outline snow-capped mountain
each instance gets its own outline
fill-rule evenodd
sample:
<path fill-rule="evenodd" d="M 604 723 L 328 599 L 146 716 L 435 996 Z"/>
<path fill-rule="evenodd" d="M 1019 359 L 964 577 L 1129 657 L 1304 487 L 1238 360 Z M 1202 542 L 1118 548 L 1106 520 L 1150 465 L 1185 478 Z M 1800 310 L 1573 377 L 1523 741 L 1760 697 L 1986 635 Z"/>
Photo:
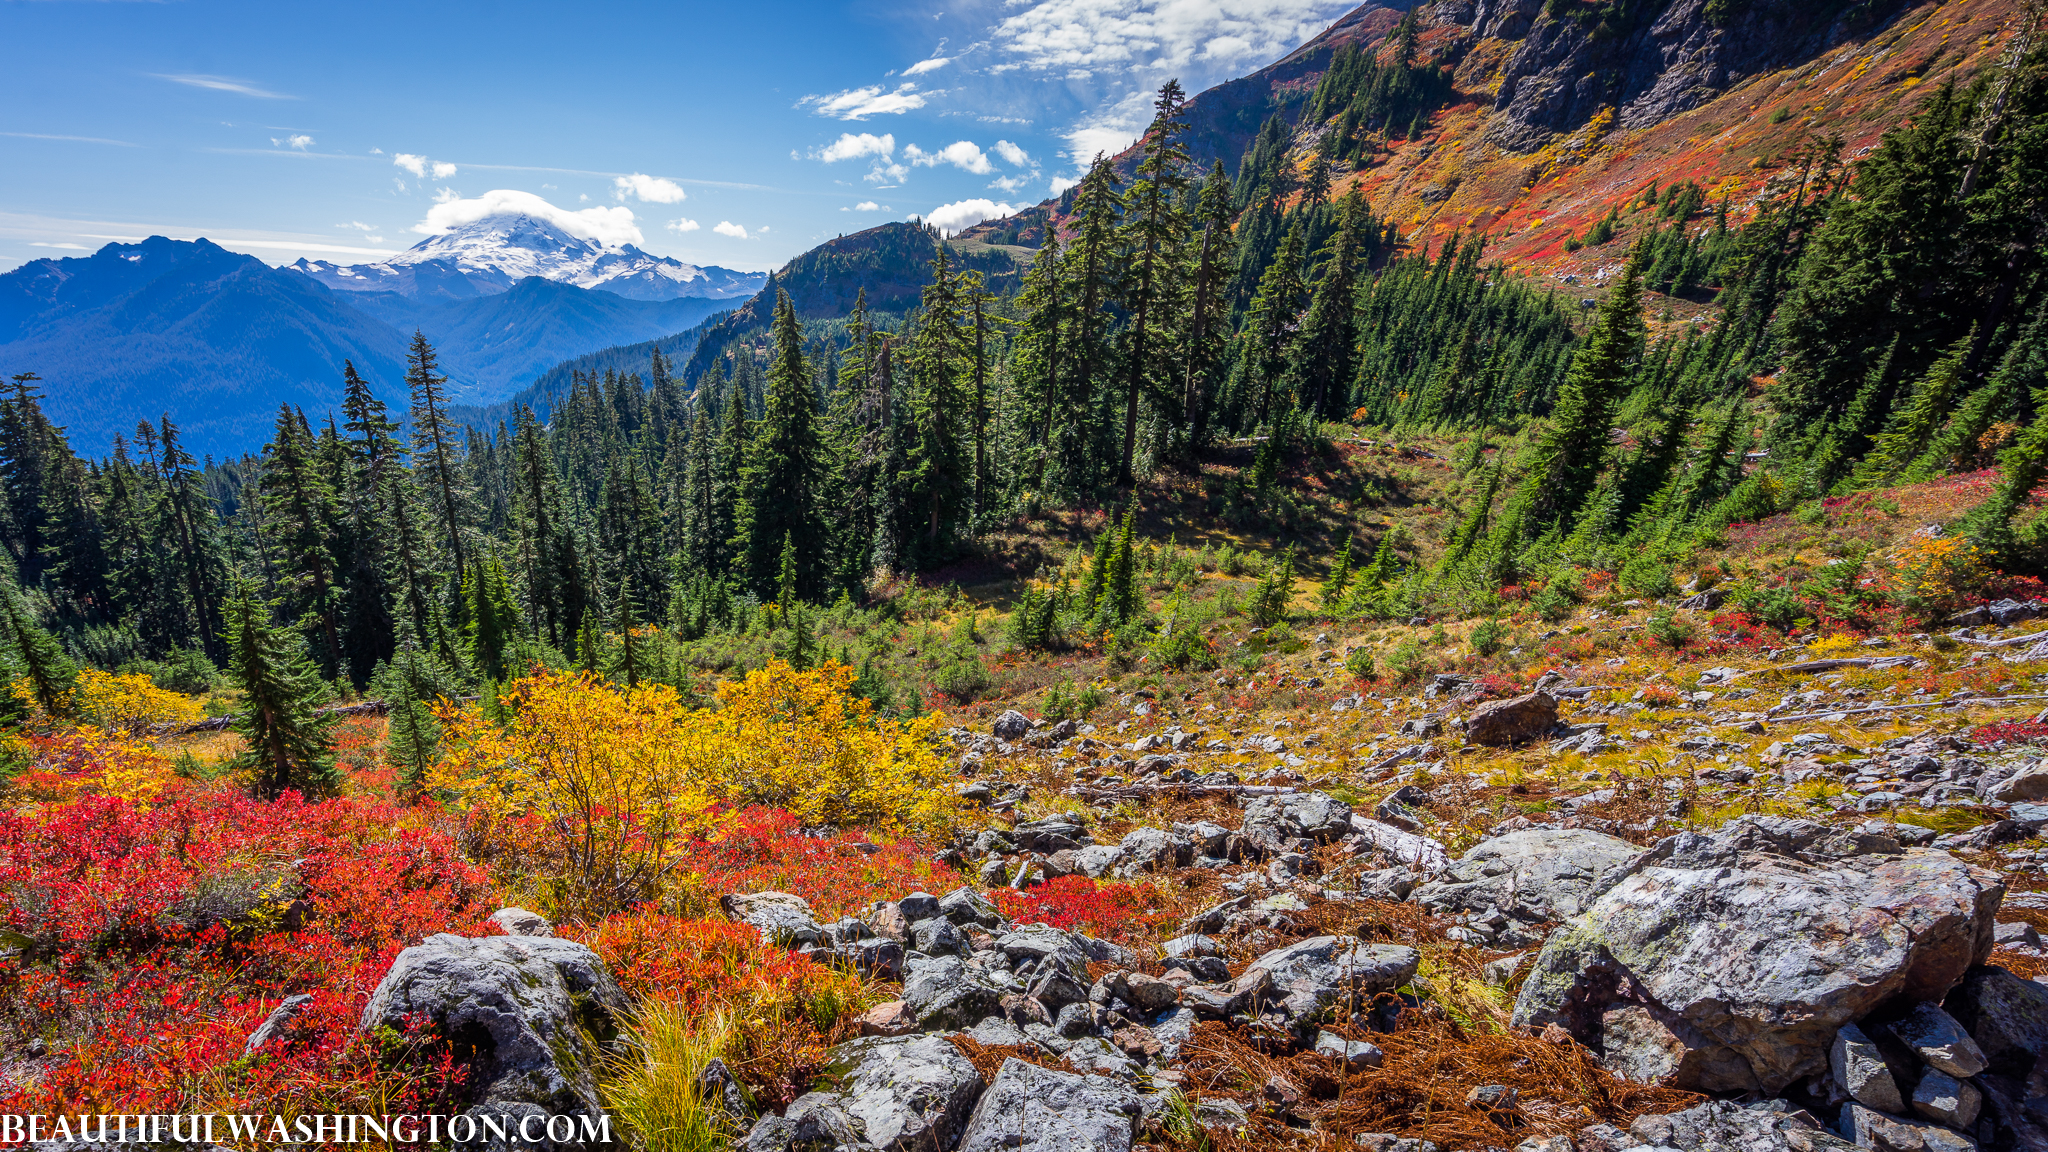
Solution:
<path fill-rule="evenodd" d="M 718 299 L 751 296 L 767 281 L 765 273 L 746 273 L 650 255 L 630 244 L 610 246 L 571 235 L 549 222 L 524 214 L 492 215 L 428 239 L 385 261 L 345 266 L 302 258 L 290 267 L 338 291 L 395 292 L 413 299 L 465 298 L 503 293 L 524 278 L 535 276 L 588 289 L 598 289 L 631 299 L 660 301 L 688 297 Z"/>

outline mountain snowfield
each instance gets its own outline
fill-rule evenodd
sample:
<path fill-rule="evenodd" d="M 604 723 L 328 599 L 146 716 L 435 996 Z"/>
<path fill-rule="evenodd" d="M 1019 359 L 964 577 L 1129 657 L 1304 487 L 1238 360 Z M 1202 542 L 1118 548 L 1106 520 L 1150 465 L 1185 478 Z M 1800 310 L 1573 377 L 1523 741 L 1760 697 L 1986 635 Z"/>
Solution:
<path fill-rule="evenodd" d="M 686 297 L 721 299 L 754 295 L 766 281 L 766 274 L 741 272 L 714 266 L 699 266 L 645 252 L 629 243 L 614 246 L 575 236 L 551 222 L 524 213 L 487 216 L 432 237 L 384 261 L 350 265 L 302 259 L 288 266 L 335 290 L 351 292 L 395 292 L 412 299 L 483 297 L 507 291 L 518 281 L 533 276 L 637 300 L 662 301 Z"/>

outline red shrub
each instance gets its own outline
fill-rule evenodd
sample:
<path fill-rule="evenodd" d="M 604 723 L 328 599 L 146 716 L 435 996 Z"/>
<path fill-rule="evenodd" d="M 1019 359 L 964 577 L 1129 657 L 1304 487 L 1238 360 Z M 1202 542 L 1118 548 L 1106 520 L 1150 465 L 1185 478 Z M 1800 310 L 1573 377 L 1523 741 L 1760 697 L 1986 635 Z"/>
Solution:
<path fill-rule="evenodd" d="M 2017 744 L 2037 744 L 2048 743 L 2048 724 L 2034 721 L 2005 721 L 1978 726 L 1971 731 L 1968 738 L 1974 743 L 1981 745 L 1991 745 L 1996 743 Z"/>
<path fill-rule="evenodd" d="M 1160 913 L 1155 892 L 1148 885 L 1116 882 L 1102 883 L 1080 875 L 1058 877 L 1024 891 L 998 889 L 988 893 L 1006 918 L 1022 923 L 1042 922 L 1058 929 L 1080 928 L 1088 934 L 1108 939 L 1122 939 L 1145 934 Z"/>

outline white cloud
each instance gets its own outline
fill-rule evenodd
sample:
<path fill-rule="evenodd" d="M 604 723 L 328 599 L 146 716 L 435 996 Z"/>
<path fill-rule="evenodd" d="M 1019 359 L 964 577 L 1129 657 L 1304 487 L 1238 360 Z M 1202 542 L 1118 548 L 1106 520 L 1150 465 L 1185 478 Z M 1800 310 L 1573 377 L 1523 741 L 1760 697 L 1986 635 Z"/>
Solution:
<path fill-rule="evenodd" d="M 721 235 L 744 240 L 748 238 L 748 231 L 742 226 L 726 221 L 722 221 L 713 227 L 713 231 Z"/>
<path fill-rule="evenodd" d="M 1323 30 L 1334 19 L 1356 6 L 1351 0 L 1040 0 L 1000 22 L 993 31 L 993 48 L 1007 59 L 997 70 L 1020 68 L 1065 74 L 1098 69 L 1173 71 L 1197 61 L 1222 69 L 1274 60 Z"/>
<path fill-rule="evenodd" d="M 283 143 L 296 150 L 304 151 L 316 141 L 309 135 L 303 134 L 293 134 L 284 139 Z M 279 142 L 273 137 L 273 144 L 275 145 Z"/>
<path fill-rule="evenodd" d="M 862 87 L 827 96 L 805 96 L 797 106 L 811 106 L 818 114 L 846 120 L 861 120 L 876 114 L 899 114 L 926 106 L 927 95 L 916 93 L 916 83 L 907 82 L 888 93 L 879 85 Z M 928 95 L 939 95 L 942 89 Z"/>
<path fill-rule="evenodd" d="M 645 242 L 631 209 L 619 206 L 571 210 L 560 208 L 533 193 L 503 189 L 489 191 L 476 198 L 462 198 L 445 187 L 437 197 L 437 202 L 420 224 L 414 226 L 411 231 L 431 235 L 441 234 L 465 224 L 496 215 L 523 214 L 545 220 L 571 235 L 610 246 Z"/>
<path fill-rule="evenodd" d="M 991 182 L 987 187 L 999 189 L 1007 193 L 1014 193 L 1027 183 L 1027 178 L 1020 176 L 1005 176 Z"/>
<path fill-rule="evenodd" d="M 425 178 L 427 161 L 425 157 L 406 153 L 396 153 L 393 158 L 394 165 L 412 173 L 417 178 Z"/>
<path fill-rule="evenodd" d="M 377 230 L 377 226 L 356 221 L 351 221 L 346 223 L 336 225 L 337 228 L 353 228 L 365 232 L 372 232 Z"/>
<path fill-rule="evenodd" d="M 457 171 L 457 167 L 454 163 L 440 162 L 433 162 L 431 166 L 433 178 L 438 179 L 444 179 L 454 176 Z"/>
<path fill-rule="evenodd" d="M 680 233 L 685 233 L 698 230 L 700 226 L 697 221 L 687 218 L 679 218 L 668 222 L 665 226 L 668 230 Z"/>
<path fill-rule="evenodd" d="M 886 157 L 893 155 L 895 147 L 893 134 L 876 135 L 868 133 L 842 133 L 837 140 L 814 153 L 814 158 L 826 163 L 830 163 L 872 155 Z"/>
<path fill-rule="evenodd" d="M 687 193 L 672 180 L 635 173 L 629 176 L 614 177 L 615 198 L 622 202 L 632 196 L 643 202 L 667 204 L 679 203 L 687 199 Z"/>
<path fill-rule="evenodd" d="M 87 245 L 67 242 L 30 242 L 30 246 L 54 249 L 84 251 L 89 250 Z"/>
<path fill-rule="evenodd" d="M 398 192 L 403 193 L 407 191 L 407 186 L 403 180 L 394 177 L 393 182 Z"/>
<path fill-rule="evenodd" d="M 942 57 L 933 57 L 915 63 L 904 69 L 903 75 L 908 76 L 919 75 L 940 69 L 950 62 L 950 58 Z"/>
<path fill-rule="evenodd" d="M 994 170 L 986 156 L 978 146 L 969 141 L 961 140 L 935 152 L 926 152 L 914 144 L 906 147 L 904 155 L 915 166 L 935 166 L 941 163 L 949 163 L 967 172 L 978 175 L 990 175 Z"/>
<path fill-rule="evenodd" d="M 158 78 L 167 80 L 186 86 L 210 90 L 229 92 L 266 99 L 277 99 L 294 100 L 299 98 L 267 90 L 252 82 L 217 75 L 199 74 L 154 74 Z"/>
<path fill-rule="evenodd" d="M 938 227 L 942 232 L 953 233 L 985 220 L 1005 217 L 1019 210 L 1006 203 L 999 203 L 983 198 L 974 198 L 939 206 L 923 217 L 924 221 Z"/>
<path fill-rule="evenodd" d="M 1078 183 L 1078 179 L 1055 175 L 1051 180 L 1049 186 L 1049 195 L 1057 196 Z"/>
<path fill-rule="evenodd" d="M 903 182 L 909 175 L 908 168 L 898 163 L 877 162 L 863 180 L 883 188 L 893 187 Z"/>
<path fill-rule="evenodd" d="M 764 234 L 770 232 L 770 227 L 763 225 L 757 229 L 757 233 Z"/>
<path fill-rule="evenodd" d="M 992 148 L 1007 164 L 1018 167 L 1027 167 L 1032 166 L 1032 162 L 1028 154 L 1019 146 L 1006 140 L 999 139 Z"/>
<path fill-rule="evenodd" d="M 373 155 L 383 155 L 383 149 L 374 147 L 368 151 Z"/>
<path fill-rule="evenodd" d="M 875 201 L 869 200 L 860 202 L 853 207 L 853 210 L 866 212 L 879 210 L 880 206 Z"/>

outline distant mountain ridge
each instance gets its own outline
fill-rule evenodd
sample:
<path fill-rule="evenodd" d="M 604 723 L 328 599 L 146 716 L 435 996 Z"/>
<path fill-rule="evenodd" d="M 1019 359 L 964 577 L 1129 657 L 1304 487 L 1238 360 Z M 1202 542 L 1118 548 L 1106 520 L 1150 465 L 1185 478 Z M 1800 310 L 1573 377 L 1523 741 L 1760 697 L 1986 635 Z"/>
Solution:
<path fill-rule="evenodd" d="M 664 301 L 685 297 L 721 299 L 752 295 L 766 281 L 766 273 L 748 273 L 650 255 L 630 244 L 610 246 L 572 235 L 549 221 L 522 214 L 492 215 L 427 239 L 386 260 L 345 266 L 303 258 L 289 266 L 333 289 L 346 292 L 392 292 L 410 299 L 463 299 L 505 292 L 524 279 L 535 277 L 588 289 L 599 289 L 631 300 Z"/>
<path fill-rule="evenodd" d="M 506 398 L 558 363 L 599 349 L 658 338 L 691 328 L 732 305 L 730 301 L 700 297 L 642 301 L 531 276 L 488 295 L 410 299 L 397 293 L 338 292 L 291 268 L 275 268 L 202 239 L 188 242 L 153 237 L 136 244 L 110 244 L 88 257 L 35 260 L 0 276 L 0 375 L 31 371 L 42 377 L 48 415 L 68 429 L 80 450 L 102 452 L 116 433 L 132 433 L 138 420 L 168 415 L 183 428 L 191 451 L 224 455 L 253 449 L 268 438 L 279 402 L 294 404 L 316 417 L 339 404 L 342 362 L 349 359 L 388 403 L 403 408 L 406 346 L 415 328 L 436 344 L 456 402 L 486 405 Z"/>

